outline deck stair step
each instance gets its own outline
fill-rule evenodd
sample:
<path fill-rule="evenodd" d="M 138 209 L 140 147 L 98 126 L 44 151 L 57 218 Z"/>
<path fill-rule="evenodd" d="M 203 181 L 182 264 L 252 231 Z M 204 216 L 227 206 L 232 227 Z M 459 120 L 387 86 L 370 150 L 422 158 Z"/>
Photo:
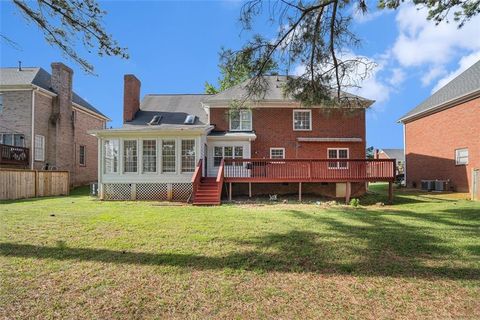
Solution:
<path fill-rule="evenodd" d="M 219 186 L 215 178 L 202 178 L 194 195 L 193 196 L 193 205 L 220 205 L 221 189 L 219 192 Z"/>

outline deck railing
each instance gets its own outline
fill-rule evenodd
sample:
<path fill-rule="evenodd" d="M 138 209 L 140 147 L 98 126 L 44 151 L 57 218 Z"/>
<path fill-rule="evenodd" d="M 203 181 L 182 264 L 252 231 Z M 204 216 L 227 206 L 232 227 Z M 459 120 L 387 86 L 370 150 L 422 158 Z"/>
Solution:
<path fill-rule="evenodd" d="M 395 175 L 395 159 L 343 159 L 339 160 L 327 159 L 224 159 L 224 174 L 226 182 L 335 182 L 394 181 Z"/>
<path fill-rule="evenodd" d="M 8 145 L 0 144 L 0 165 L 15 165 L 23 167 L 27 167 L 29 163 L 29 149 L 27 148 L 20 147 Z"/>
<path fill-rule="evenodd" d="M 203 162 L 201 158 L 198 162 L 191 180 L 192 184 L 192 198 L 196 196 L 195 195 L 198 189 L 198 187 L 201 181 L 202 175 L 202 164 Z"/>

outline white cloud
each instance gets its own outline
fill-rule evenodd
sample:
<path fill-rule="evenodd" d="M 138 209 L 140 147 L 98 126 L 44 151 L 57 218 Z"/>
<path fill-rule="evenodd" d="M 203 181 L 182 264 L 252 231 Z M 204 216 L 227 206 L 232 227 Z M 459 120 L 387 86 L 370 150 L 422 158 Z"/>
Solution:
<path fill-rule="evenodd" d="M 437 25 L 433 22 L 426 19 L 427 15 L 426 9 L 419 10 L 412 5 L 405 5 L 400 8 L 396 18 L 399 34 L 392 49 L 392 53 L 401 65 L 405 67 L 420 66 L 427 64 L 443 65 L 447 63 L 461 50 L 471 51 L 480 49 L 480 38 L 478 35 L 478 25 L 480 25 L 480 16 L 475 17 L 459 30 L 455 22 L 448 23 L 444 22 Z"/>
<path fill-rule="evenodd" d="M 388 12 L 390 10 L 376 10 L 369 12 L 363 13 L 358 10 L 355 10 L 353 14 L 353 18 L 355 22 L 360 23 L 365 23 L 374 20 L 384 14 Z"/>
<path fill-rule="evenodd" d="M 462 57 L 458 63 L 459 67 L 455 70 L 439 80 L 432 90 L 432 93 L 436 92 L 439 89 L 445 85 L 456 77 L 475 63 L 480 60 L 480 50 L 469 55 Z"/>
<path fill-rule="evenodd" d="M 431 84 L 433 80 L 443 75 L 447 72 L 445 69 L 445 67 L 440 65 L 436 65 L 436 66 L 431 67 L 428 72 L 424 73 L 421 79 L 422 84 L 423 86 L 427 86 Z"/>
<path fill-rule="evenodd" d="M 389 80 L 388 81 L 391 85 L 396 86 L 397 86 L 403 83 L 406 77 L 406 73 L 400 68 L 395 68 L 392 70 L 392 74 Z"/>

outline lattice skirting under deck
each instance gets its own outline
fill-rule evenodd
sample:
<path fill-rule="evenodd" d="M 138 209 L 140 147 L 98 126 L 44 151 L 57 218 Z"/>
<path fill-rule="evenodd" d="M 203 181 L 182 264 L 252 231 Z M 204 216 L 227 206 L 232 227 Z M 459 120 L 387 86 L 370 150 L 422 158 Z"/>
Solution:
<path fill-rule="evenodd" d="M 125 183 L 104 183 L 102 194 L 103 200 L 143 200 L 166 201 L 186 201 L 190 198 L 192 191 L 192 183 L 133 183 L 129 184 Z"/>

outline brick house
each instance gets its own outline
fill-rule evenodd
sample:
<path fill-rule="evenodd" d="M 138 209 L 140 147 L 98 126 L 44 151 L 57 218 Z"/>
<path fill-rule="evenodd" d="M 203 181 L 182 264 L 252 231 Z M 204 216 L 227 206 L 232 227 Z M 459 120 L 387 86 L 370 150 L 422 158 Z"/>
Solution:
<path fill-rule="evenodd" d="M 99 174 L 100 194 L 103 199 L 162 199 L 185 200 L 190 199 L 199 204 L 218 204 L 222 191 L 231 198 L 233 194 L 238 195 L 298 193 L 312 193 L 335 197 L 348 197 L 365 193 L 365 182 L 370 180 L 393 181 L 394 172 L 391 160 L 365 160 L 365 111 L 374 102 L 360 97 L 344 94 L 352 103 L 347 108 L 337 108 L 321 106 L 305 107 L 293 99 L 284 96 L 282 88 L 286 80 L 285 76 L 267 76 L 268 89 L 264 97 L 257 101 L 249 101 L 244 109 L 231 108 L 231 101 L 242 99 L 246 95 L 245 82 L 215 95 L 195 94 L 148 94 L 140 101 L 140 82 L 134 75 L 126 75 L 124 87 L 124 125 L 120 129 L 98 130 L 91 132 L 101 140 L 99 153 L 102 169 Z"/>
<path fill-rule="evenodd" d="M 450 189 L 461 192 L 474 192 L 474 184 L 480 181 L 474 181 L 474 176 L 479 178 L 480 159 L 480 60 L 405 115 L 399 120 L 404 126 L 406 162 L 406 180 L 408 186 L 420 188 L 422 180 L 448 180 Z M 476 187 L 475 193 L 480 197 L 480 188 Z"/>
<path fill-rule="evenodd" d="M 71 185 L 82 185 L 96 180 L 98 175 L 97 168 L 97 139 L 86 133 L 89 130 L 105 128 L 108 118 L 72 90 L 73 72 L 70 68 L 61 63 L 51 63 L 52 70 L 51 74 L 41 68 L 0 68 L 0 144 L 1 148 L 0 167 L 38 169 L 51 169 L 66 170 L 70 172 Z"/>
<path fill-rule="evenodd" d="M 395 159 L 396 163 L 396 173 L 397 175 L 404 174 L 404 170 L 405 158 L 404 149 L 375 149 L 374 154 L 374 158 L 377 159 Z"/>

